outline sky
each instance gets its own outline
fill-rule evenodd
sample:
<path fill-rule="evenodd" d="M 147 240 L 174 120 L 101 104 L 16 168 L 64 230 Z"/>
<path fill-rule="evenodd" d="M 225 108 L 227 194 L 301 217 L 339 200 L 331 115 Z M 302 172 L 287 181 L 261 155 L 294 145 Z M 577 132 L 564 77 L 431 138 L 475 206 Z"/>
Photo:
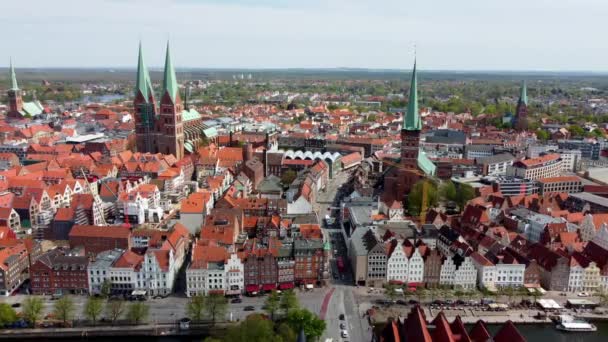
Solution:
<path fill-rule="evenodd" d="M 413 62 L 415 46 L 419 69 L 435 70 L 608 71 L 608 45 L 604 39 L 608 30 L 608 1 L 601 0 L 11 0 L 0 0 L 1 61 L 8 61 L 12 57 L 16 68 L 47 67 L 136 67 L 138 41 L 142 41 L 146 62 L 151 67 L 163 66 L 165 43 L 170 39 L 173 62 L 177 68 L 333 68 L 339 67 L 393 69 L 410 69 Z"/>

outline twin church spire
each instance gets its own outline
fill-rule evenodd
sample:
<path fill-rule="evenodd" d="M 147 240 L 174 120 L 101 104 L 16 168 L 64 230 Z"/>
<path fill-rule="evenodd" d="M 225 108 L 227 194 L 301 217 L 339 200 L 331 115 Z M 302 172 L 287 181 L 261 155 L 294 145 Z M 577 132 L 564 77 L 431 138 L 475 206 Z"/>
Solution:
<path fill-rule="evenodd" d="M 154 102 L 154 92 L 148 70 L 144 61 L 142 45 L 140 41 L 139 48 L 139 52 L 136 82 L 135 95 L 136 96 L 141 93 L 147 103 Z M 177 82 L 176 73 L 171 58 L 170 47 L 169 42 L 167 42 L 165 62 L 163 83 L 161 98 L 167 92 L 172 102 L 175 103 L 179 88 Z"/>

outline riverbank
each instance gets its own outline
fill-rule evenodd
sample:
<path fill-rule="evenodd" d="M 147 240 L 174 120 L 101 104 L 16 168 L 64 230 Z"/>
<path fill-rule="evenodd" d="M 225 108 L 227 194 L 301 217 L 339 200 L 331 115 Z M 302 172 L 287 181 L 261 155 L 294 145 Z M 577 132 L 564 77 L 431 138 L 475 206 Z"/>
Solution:
<path fill-rule="evenodd" d="M 49 339 L 50 338 L 63 340 L 67 339 L 110 338 L 119 337 L 123 338 L 128 337 L 165 337 L 172 336 L 176 337 L 199 336 L 208 336 L 216 334 L 220 334 L 227 329 L 227 325 L 218 325 L 214 327 L 206 326 L 193 326 L 189 329 L 185 330 L 180 330 L 178 324 L 147 324 L 149 325 L 117 326 L 79 327 L 71 328 L 66 328 L 6 329 L 1 331 L 0 336 L 0 340 L 4 340 L 13 341 Z"/>

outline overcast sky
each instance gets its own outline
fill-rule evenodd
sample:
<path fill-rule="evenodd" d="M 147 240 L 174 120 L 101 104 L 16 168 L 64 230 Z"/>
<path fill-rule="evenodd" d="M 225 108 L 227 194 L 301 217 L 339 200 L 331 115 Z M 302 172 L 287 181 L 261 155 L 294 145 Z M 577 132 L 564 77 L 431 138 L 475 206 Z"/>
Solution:
<path fill-rule="evenodd" d="M 165 41 L 170 38 L 175 67 L 227 68 L 345 67 L 410 69 L 413 58 L 413 44 L 417 45 L 419 68 L 438 70 L 515 70 L 608 71 L 608 1 L 604 0 L 13 0 L 0 0 L 0 29 L 2 33 L 0 59 L 7 64 L 11 55 L 17 67 L 135 67 L 138 41 L 142 39 L 147 64 L 152 67 L 163 65 Z"/>

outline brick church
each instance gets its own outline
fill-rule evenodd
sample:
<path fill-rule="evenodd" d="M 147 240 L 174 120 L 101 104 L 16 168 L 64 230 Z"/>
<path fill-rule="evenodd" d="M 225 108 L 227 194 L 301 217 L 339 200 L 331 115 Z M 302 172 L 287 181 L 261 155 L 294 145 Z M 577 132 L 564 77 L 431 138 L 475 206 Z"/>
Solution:
<path fill-rule="evenodd" d="M 384 176 L 384 191 L 380 201 L 385 205 L 390 217 L 395 218 L 392 213 L 398 213 L 403 211 L 403 204 L 415 183 L 428 176 L 434 176 L 436 171 L 436 167 L 433 163 L 420 148 L 420 137 L 422 126 L 422 121 L 419 113 L 418 100 L 416 63 L 414 65 L 409 96 L 407 111 L 403 118 L 401 133 L 401 150 L 400 161 L 391 167 Z"/>
<path fill-rule="evenodd" d="M 204 136 L 204 128 L 201 115 L 194 108 L 189 108 L 187 100 L 183 103 L 180 94 L 176 74 L 171 58 L 169 44 L 167 44 L 162 90 L 160 94 L 160 103 L 157 107 L 156 99 L 149 74 L 144 62 L 142 48 L 140 43 L 134 102 L 136 135 L 138 152 L 144 152 L 170 154 L 174 155 L 178 160 L 183 158 L 185 151 L 194 152 Z"/>

